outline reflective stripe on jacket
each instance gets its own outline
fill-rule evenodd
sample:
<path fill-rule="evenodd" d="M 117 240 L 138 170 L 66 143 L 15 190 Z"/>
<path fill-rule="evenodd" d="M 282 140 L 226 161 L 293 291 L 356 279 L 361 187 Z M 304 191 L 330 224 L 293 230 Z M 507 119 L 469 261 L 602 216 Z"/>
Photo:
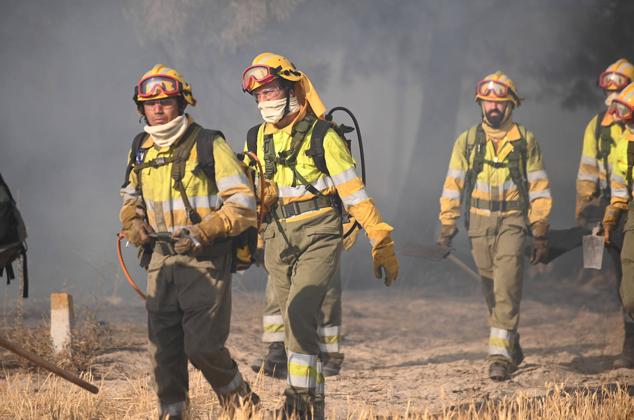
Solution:
<path fill-rule="evenodd" d="M 628 130 L 625 130 L 618 141 L 613 160 L 613 170 L 611 176 L 611 188 L 612 192 L 611 199 L 611 205 L 626 211 L 630 199 L 634 196 L 634 191 L 628 191 L 627 179 L 628 163 L 628 144 L 634 141 L 634 133 Z"/>
<path fill-rule="evenodd" d="M 192 173 L 198 164 L 197 150 L 194 145 L 185 166 L 186 170 L 182 180 L 190 203 L 202 219 L 218 216 L 223 218 L 227 236 L 236 236 L 247 228 L 256 225 L 255 196 L 240 163 L 230 147 L 223 138 L 217 137 L 213 144 L 215 171 L 215 180 L 210 180 L 201 172 L 197 174 Z M 139 196 L 137 175 L 132 171 L 129 179 L 130 183 L 121 190 L 124 206 L 135 206 L 139 212 L 145 211 L 150 225 L 156 231 L 167 231 L 172 232 L 193 224 L 188 217 L 183 201 L 172 180 L 172 163 L 155 168 L 149 166 L 141 171 L 142 197 Z M 142 144 L 142 149 L 147 149 L 143 162 L 148 162 L 154 159 L 170 157 L 174 151 L 175 144 L 171 147 L 157 148 L 150 137 Z"/>
<path fill-rule="evenodd" d="M 614 153 L 618 141 L 622 136 L 622 129 L 620 125 L 616 124 L 610 119 L 603 118 L 601 124 L 609 127 L 611 136 L 615 143 L 610 145 L 610 151 L 608 157 L 608 167 L 606 168 L 603 159 L 599 159 L 599 141 L 596 137 L 598 118 L 596 114 L 590 121 L 586 127 L 583 139 L 583 145 L 576 183 L 577 198 L 586 199 L 586 200 L 599 195 L 602 190 L 605 190 L 610 179 L 612 169 Z"/>
<path fill-rule="evenodd" d="M 455 225 L 460 215 L 462 198 L 467 171 L 472 167 L 475 156 L 475 148 L 471 149 L 470 157 L 466 157 L 468 130 L 459 135 L 454 145 L 440 201 L 440 210 L 439 219 L 442 225 Z M 552 205 L 552 200 L 549 187 L 549 181 L 543 165 L 541 152 L 532 132 L 526 130 L 526 143 L 527 153 L 526 172 L 530 206 L 528 210 L 528 219 L 530 224 L 540 221 L 548 222 Z M 489 202 L 516 202 L 520 200 L 520 192 L 511 177 L 510 172 L 507 166 L 497 167 L 485 163 L 482 170 L 478 175 L 472 194 L 472 204 L 471 213 L 487 216 L 491 214 L 491 210 L 473 207 L 474 200 L 478 199 Z M 499 141 L 497 147 L 491 139 L 487 137 L 484 160 L 502 163 L 508 161 L 508 157 L 513 148 L 513 143 L 522 138 L 517 124 L 513 124 L 506 137 Z M 500 212 L 503 215 L 520 213 L 520 210 L 508 210 Z"/>

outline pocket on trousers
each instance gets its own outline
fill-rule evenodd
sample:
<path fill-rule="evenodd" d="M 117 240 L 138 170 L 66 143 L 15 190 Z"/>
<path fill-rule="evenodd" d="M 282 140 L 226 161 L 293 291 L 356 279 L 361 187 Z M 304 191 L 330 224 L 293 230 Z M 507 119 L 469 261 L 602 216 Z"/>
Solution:
<path fill-rule="evenodd" d="M 304 228 L 304 234 L 307 236 L 335 236 L 342 237 L 342 229 L 340 224 L 335 225 L 331 224 L 320 226 L 310 226 Z"/>

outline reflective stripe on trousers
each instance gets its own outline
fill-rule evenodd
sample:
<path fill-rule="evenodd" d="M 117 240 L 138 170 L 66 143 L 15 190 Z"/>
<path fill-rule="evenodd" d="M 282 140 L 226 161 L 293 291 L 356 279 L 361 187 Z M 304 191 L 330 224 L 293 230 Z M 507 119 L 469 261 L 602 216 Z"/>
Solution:
<path fill-rule="evenodd" d="M 262 341 L 267 343 L 276 342 L 284 342 L 285 338 L 285 332 L 284 323 L 282 315 L 263 315 L 263 330 Z"/>
<path fill-rule="evenodd" d="M 512 348 L 514 340 L 514 332 L 508 330 L 492 327 L 491 327 L 490 331 L 489 346 L 489 350 L 488 352 L 489 356 L 496 355 L 500 355 L 511 360 Z"/>
<path fill-rule="evenodd" d="M 340 353 L 340 326 L 328 326 L 326 327 L 318 327 L 319 343 L 319 348 L 322 353 Z"/>
<path fill-rule="evenodd" d="M 305 389 L 316 395 L 324 395 L 324 378 L 322 372 L 322 365 L 318 355 L 308 355 L 299 353 L 295 353 L 287 350 L 288 356 L 288 384 L 293 388 Z"/>

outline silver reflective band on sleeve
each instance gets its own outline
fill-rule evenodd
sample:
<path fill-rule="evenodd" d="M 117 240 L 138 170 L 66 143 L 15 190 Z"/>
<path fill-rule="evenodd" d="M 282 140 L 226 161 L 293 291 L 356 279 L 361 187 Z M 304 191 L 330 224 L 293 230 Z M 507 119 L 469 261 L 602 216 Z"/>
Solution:
<path fill-rule="evenodd" d="M 624 185 L 626 184 L 626 181 L 624 177 L 614 173 L 611 176 L 611 178 L 612 182 L 613 182 Z"/>
<path fill-rule="evenodd" d="M 329 326 L 327 327 L 320 327 L 318 330 L 319 340 L 320 338 L 319 347 L 321 352 L 328 353 L 339 353 L 340 347 L 340 326 Z"/>
<path fill-rule="evenodd" d="M 628 199 L 628 194 L 626 189 L 622 188 L 615 188 L 611 190 L 611 192 L 612 196 L 622 198 Z"/>
<path fill-rule="evenodd" d="M 447 177 L 451 177 L 456 179 L 463 180 L 465 177 L 466 172 L 464 170 L 449 168 L 447 173 Z"/>
<path fill-rule="evenodd" d="M 256 210 L 256 201 L 254 196 L 248 194 L 242 193 L 235 193 L 225 200 L 225 203 L 232 203 L 244 208 L 247 208 L 252 210 Z"/>
<path fill-rule="evenodd" d="M 508 330 L 491 327 L 490 331 L 489 346 L 488 355 L 501 355 L 507 358 L 511 359 L 511 348 L 513 336 L 513 332 Z"/>
<path fill-rule="evenodd" d="M 459 199 L 461 194 L 460 191 L 445 189 L 447 188 L 443 189 L 441 196 L 441 198 L 454 199 Z"/>
<path fill-rule="evenodd" d="M 533 201 L 532 200 L 540 198 L 550 198 L 551 196 L 550 190 L 548 189 L 542 191 L 534 192 L 533 191 L 529 192 L 529 200 Z"/>
<path fill-rule="evenodd" d="M 592 165 L 596 165 L 597 163 L 597 159 L 593 157 L 587 156 L 582 156 L 580 161 L 582 165 L 583 164 Z"/>
<path fill-rule="evenodd" d="M 228 384 L 221 387 L 216 387 L 214 390 L 217 394 L 222 395 L 226 395 L 231 393 L 235 391 L 243 385 L 243 379 L 239 371 L 237 371 L 234 377 Z"/>
<path fill-rule="evenodd" d="M 311 390 L 319 390 L 319 388 L 323 387 L 323 376 L 321 370 L 321 363 L 317 355 L 309 355 L 287 351 L 288 357 L 288 382 L 291 387 L 301 388 Z"/>
<path fill-rule="evenodd" d="M 278 186 L 279 192 L 279 196 L 284 198 L 291 197 L 300 197 L 307 194 L 311 194 L 307 190 L 305 185 L 299 185 L 295 187 L 289 186 Z M 329 176 L 323 176 L 311 184 L 317 190 L 321 191 L 329 187 L 335 187 L 334 183 Z"/>
<path fill-rule="evenodd" d="M 218 205 L 218 197 L 215 195 L 211 195 L 209 196 L 187 196 L 193 209 L 216 209 Z M 153 208 L 160 204 L 163 209 L 168 209 L 172 211 L 179 210 L 186 210 L 183 200 L 180 198 L 175 198 L 175 199 L 163 201 L 154 201 L 146 200 L 152 203 Z"/>
<path fill-rule="evenodd" d="M 216 180 L 216 184 L 219 191 L 224 191 L 228 189 L 243 186 L 248 186 L 249 182 L 244 174 L 241 173 L 236 175 L 221 178 Z"/>
<path fill-rule="evenodd" d="M 347 208 L 369 199 L 369 197 L 366 192 L 365 187 L 353 193 L 341 198 L 342 201 L 345 207 Z"/>
<path fill-rule="evenodd" d="M 120 195 L 122 198 L 124 203 L 131 200 L 137 200 L 140 196 L 140 195 L 137 190 L 132 184 L 129 184 L 125 187 L 120 189 Z"/>
<path fill-rule="evenodd" d="M 595 175 L 587 174 L 579 172 L 577 178 L 577 180 L 582 181 L 590 181 L 595 183 L 597 182 L 599 178 L 598 175 Z"/>
<path fill-rule="evenodd" d="M 344 171 L 336 175 L 331 175 L 331 177 L 335 185 L 339 185 L 352 180 L 356 178 L 358 178 L 358 176 L 354 168 L 350 168 L 350 169 Z"/>
<path fill-rule="evenodd" d="M 543 179 L 547 180 L 548 178 L 546 172 L 543 170 L 538 170 L 534 171 L 531 171 L 527 173 L 527 179 L 529 182 L 533 182 L 538 180 Z"/>

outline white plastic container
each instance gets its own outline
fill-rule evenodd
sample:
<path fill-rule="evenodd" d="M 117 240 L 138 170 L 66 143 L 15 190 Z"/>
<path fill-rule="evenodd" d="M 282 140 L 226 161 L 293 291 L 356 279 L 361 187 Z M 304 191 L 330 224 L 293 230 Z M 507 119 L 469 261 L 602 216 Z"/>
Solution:
<path fill-rule="evenodd" d="M 593 228 L 592 234 L 583 236 L 583 240 L 582 244 L 583 252 L 584 268 L 591 269 L 601 270 L 605 245 L 603 236 L 597 235 L 598 228 Z"/>

